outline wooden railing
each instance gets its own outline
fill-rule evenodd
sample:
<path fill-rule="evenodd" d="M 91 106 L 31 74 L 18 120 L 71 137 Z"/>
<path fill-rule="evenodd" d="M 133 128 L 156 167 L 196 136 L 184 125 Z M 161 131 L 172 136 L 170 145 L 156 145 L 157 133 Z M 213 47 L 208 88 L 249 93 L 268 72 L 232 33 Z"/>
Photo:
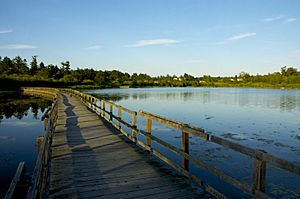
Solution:
<path fill-rule="evenodd" d="M 91 95 L 85 94 L 75 90 L 66 89 L 65 91 L 70 93 L 79 97 L 84 104 L 100 116 L 104 118 L 115 126 L 119 130 L 131 140 L 140 146 L 149 151 L 184 175 L 191 178 L 198 183 L 203 186 L 203 188 L 217 198 L 227 198 L 226 196 L 216 189 L 207 184 L 196 176 L 189 172 L 189 162 L 191 162 L 199 167 L 208 171 L 225 182 L 230 184 L 255 198 L 270 198 L 265 192 L 266 182 L 266 165 L 267 163 L 296 174 L 300 176 L 300 165 L 278 158 L 268 153 L 238 144 L 217 136 L 205 132 L 203 129 L 195 127 L 146 112 L 141 110 L 138 113 L 111 102 L 101 99 L 99 99 Z M 226 174 L 221 171 L 190 155 L 189 150 L 189 135 L 193 135 L 199 137 L 208 142 L 211 142 L 233 150 L 246 155 L 252 158 L 254 162 L 252 186 L 242 182 L 235 178 Z M 164 125 L 181 131 L 182 144 L 181 148 L 177 148 L 166 142 L 152 135 L 151 136 L 152 121 L 160 123 Z M 182 164 L 180 166 L 156 150 L 151 146 L 151 142 L 155 142 L 176 154 L 181 156 L 182 160 Z M 146 119 L 146 126 L 145 131 L 137 128 L 137 115 Z M 132 118 L 130 123 L 124 120 L 122 117 L 123 112 L 130 114 Z M 145 143 L 137 138 L 138 133 L 146 138 Z M 132 131 L 130 133 L 123 129 L 122 125 L 127 127 Z M 117 115 L 113 114 L 114 110 L 117 110 Z"/>
<path fill-rule="evenodd" d="M 53 133 L 56 125 L 56 121 L 58 116 L 58 106 L 59 90 L 50 88 L 24 88 L 24 93 L 31 95 L 37 95 L 45 97 L 49 97 L 53 99 L 53 102 L 51 107 L 46 113 L 43 117 L 44 119 L 44 129 L 45 131 L 42 143 L 39 149 L 38 155 L 35 166 L 32 176 L 30 185 L 27 196 L 27 199 L 44 198 L 47 193 L 47 189 L 46 184 L 49 170 L 49 163 L 51 147 Z"/>

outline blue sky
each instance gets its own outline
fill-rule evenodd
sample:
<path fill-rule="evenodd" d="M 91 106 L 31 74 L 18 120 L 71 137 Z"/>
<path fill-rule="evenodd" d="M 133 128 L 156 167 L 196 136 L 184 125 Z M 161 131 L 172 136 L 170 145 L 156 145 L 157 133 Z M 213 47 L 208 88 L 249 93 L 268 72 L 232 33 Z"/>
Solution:
<path fill-rule="evenodd" d="M 79 67 L 83 68 L 90 67 L 97 69 L 106 70 L 116 69 L 125 72 L 147 73 L 151 75 L 179 74 L 188 73 L 196 76 L 206 74 L 215 76 L 234 75 L 244 71 L 254 74 L 258 73 L 263 74 L 280 70 L 285 65 L 300 68 L 300 0 L 294 0 L 180 0 L 105 0 L 54 0 L 36 1 L 0 0 L 0 56 L 7 56 L 12 57 L 19 55 L 28 59 L 33 55 L 38 55 L 38 59 L 47 64 L 58 64 L 62 61 L 70 60 L 72 68 Z"/>

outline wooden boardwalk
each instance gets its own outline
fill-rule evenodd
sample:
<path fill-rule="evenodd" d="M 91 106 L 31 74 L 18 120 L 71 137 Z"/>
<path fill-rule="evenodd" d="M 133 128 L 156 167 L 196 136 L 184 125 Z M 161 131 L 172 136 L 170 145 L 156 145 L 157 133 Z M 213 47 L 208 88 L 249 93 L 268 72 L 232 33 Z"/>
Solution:
<path fill-rule="evenodd" d="M 49 198 L 203 198 L 207 197 L 205 193 L 197 188 L 193 188 L 186 178 L 181 177 L 156 160 L 147 153 L 136 146 L 107 122 L 86 108 L 76 97 L 63 93 L 58 105 L 58 117 L 57 124 L 53 139 L 50 171 Z"/>

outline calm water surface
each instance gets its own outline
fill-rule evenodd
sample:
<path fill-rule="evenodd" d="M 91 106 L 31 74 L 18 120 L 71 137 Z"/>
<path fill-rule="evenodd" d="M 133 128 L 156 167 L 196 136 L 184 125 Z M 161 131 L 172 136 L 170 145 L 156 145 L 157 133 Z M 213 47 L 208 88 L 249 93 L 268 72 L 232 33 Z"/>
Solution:
<path fill-rule="evenodd" d="M 38 136 L 43 135 L 43 123 L 41 118 L 46 109 L 51 103 L 50 101 L 39 98 L 24 96 L 17 92 L 0 92 L 0 198 L 3 197 L 15 173 L 17 167 L 20 161 L 25 161 L 26 171 L 28 176 L 33 170 L 35 162 L 37 156 L 36 139 Z"/>
<path fill-rule="evenodd" d="M 300 164 L 300 90 L 253 89 L 227 88 L 139 88 L 135 89 L 118 89 L 86 90 L 85 92 L 103 97 L 123 106 L 135 111 L 143 110 L 149 112 L 205 129 L 205 131 L 244 145 L 262 150 L 284 159 Z M 190 142 L 191 152 L 193 155 L 219 169 L 251 185 L 252 175 L 253 160 L 245 156 L 215 144 L 205 142 L 198 138 L 192 136 Z M 280 170 L 268 165 L 267 172 L 267 191 L 275 197 L 279 197 L 300 198 L 300 177 Z M 153 134 L 158 137 L 171 143 L 175 146 L 180 147 L 181 143 L 181 133 L 161 125 L 157 123 L 153 123 Z M 212 184 L 216 183 L 215 179 L 204 171 L 192 165 L 191 170 Z M 180 158 L 177 157 L 154 144 L 156 148 L 162 151 L 174 161 L 180 163 Z M 145 122 L 142 118 L 138 118 L 138 128 L 145 129 Z M 227 194 L 233 196 L 232 191 L 222 190 Z M 221 182 L 215 186 L 226 187 Z"/>

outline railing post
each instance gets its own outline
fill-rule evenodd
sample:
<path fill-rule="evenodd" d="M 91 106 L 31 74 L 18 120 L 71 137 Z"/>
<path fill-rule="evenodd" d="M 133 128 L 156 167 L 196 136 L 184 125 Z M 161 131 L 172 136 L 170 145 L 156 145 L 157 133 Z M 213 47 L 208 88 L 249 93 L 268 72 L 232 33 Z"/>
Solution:
<path fill-rule="evenodd" d="M 82 97 L 84 105 L 86 105 L 86 98 L 85 94 L 82 94 Z"/>
<path fill-rule="evenodd" d="M 118 120 L 119 118 L 118 124 L 118 128 L 120 131 L 121 127 L 121 120 L 120 122 L 121 119 L 122 111 L 120 106 L 118 106 Z"/>
<path fill-rule="evenodd" d="M 113 106 L 111 103 L 109 108 L 110 112 L 109 110 L 110 114 L 109 121 L 111 124 L 113 120 Z"/>
<path fill-rule="evenodd" d="M 105 117 L 105 103 L 106 102 L 102 101 L 102 117 Z"/>
<path fill-rule="evenodd" d="M 135 113 L 132 113 L 132 135 L 135 140 L 136 140 L 137 132 L 137 112 L 133 112 Z M 151 132 L 151 129 L 150 130 Z"/>
<path fill-rule="evenodd" d="M 95 98 L 91 97 L 90 104 L 91 108 L 90 106 L 91 110 L 94 110 L 94 99 Z"/>
<path fill-rule="evenodd" d="M 48 122 L 49 119 L 47 115 L 44 119 L 44 131 L 46 131 L 47 130 Z"/>
<path fill-rule="evenodd" d="M 188 154 L 189 154 L 189 134 L 187 133 L 183 130 L 182 131 L 182 152 Z M 182 157 L 182 167 L 183 169 L 188 171 L 189 169 L 189 160 L 184 157 L 184 154 Z"/>
<path fill-rule="evenodd" d="M 39 154 L 40 150 L 42 144 L 44 139 L 45 139 L 44 136 L 39 136 L 36 138 L 37 150 L 37 154 Z"/>
<path fill-rule="evenodd" d="M 146 124 L 146 133 L 151 134 L 152 122 L 152 120 L 148 118 L 147 117 Z M 150 147 L 151 145 L 151 139 L 150 138 L 146 138 L 146 145 Z"/>
<path fill-rule="evenodd" d="M 54 112 L 53 114 L 54 111 L 51 111 L 50 122 L 50 129 L 51 133 L 54 127 L 53 125 L 54 123 L 54 118 L 55 120 L 54 116 Z M 53 108 L 53 107 L 52 106 L 52 108 Z"/>
<path fill-rule="evenodd" d="M 93 101 L 95 102 L 93 102 L 94 108 L 94 112 L 97 113 L 97 105 L 96 107 L 97 99 L 95 97 Z"/>
<path fill-rule="evenodd" d="M 85 95 L 85 104 L 88 108 L 88 97 L 89 96 Z"/>
<path fill-rule="evenodd" d="M 256 190 L 258 190 L 262 192 L 265 192 L 266 176 L 266 162 L 258 159 L 255 159 L 254 162 L 253 180 L 253 193 Z M 255 199 L 255 194 L 254 197 Z"/>

